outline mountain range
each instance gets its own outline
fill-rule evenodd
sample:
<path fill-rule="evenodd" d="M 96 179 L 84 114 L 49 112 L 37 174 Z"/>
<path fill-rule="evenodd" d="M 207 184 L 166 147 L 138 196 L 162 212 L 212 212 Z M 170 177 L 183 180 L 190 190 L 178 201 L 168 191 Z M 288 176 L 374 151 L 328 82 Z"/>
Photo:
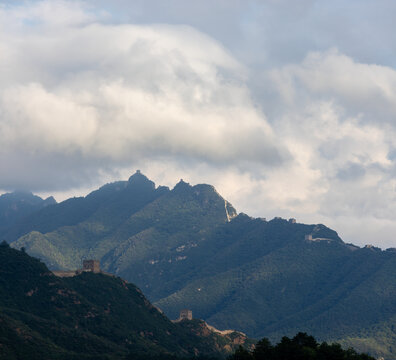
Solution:
<path fill-rule="evenodd" d="M 85 258 L 99 259 L 103 269 L 136 284 L 152 302 L 172 318 L 176 318 L 181 307 L 192 309 L 195 316 L 218 328 L 239 330 L 254 338 L 267 337 L 275 341 L 284 335 L 293 335 L 299 331 L 306 331 L 321 340 L 341 342 L 345 346 L 353 346 L 359 350 L 391 359 L 396 351 L 396 253 L 394 249 L 381 250 L 372 246 L 360 247 L 345 243 L 335 231 L 321 224 L 299 224 L 295 220 L 254 218 L 242 213 L 238 214 L 231 204 L 219 195 L 213 186 L 201 184 L 192 186 L 182 180 L 172 189 L 156 185 L 138 171 L 129 180 L 108 184 L 82 198 L 73 198 L 57 204 L 47 205 L 16 218 L 10 223 L 0 222 L 0 236 L 16 248 L 24 248 L 26 252 L 41 259 L 52 269 L 77 269 Z"/>

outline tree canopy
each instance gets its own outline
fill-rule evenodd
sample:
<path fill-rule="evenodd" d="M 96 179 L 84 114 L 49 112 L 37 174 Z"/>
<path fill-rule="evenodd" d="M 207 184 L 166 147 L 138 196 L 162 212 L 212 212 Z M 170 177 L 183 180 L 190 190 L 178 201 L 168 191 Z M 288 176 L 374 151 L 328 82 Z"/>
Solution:
<path fill-rule="evenodd" d="M 342 349 L 341 345 L 336 343 L 330 344 L 324 342 L 319 344 L 314 337 L 302 332 L 300 332 L 291 339 L 285 336 L 281 340 L 278 344 L 274 345 L 266 338 L 261 339 L 256 345 L 255 349 L 250 352 L 241 346 L 236 350 L 234 354 L 229 357 L 228 360 L 374 360 L 376 359 L 364 353 L 360 354 L 351 348 L 346 350 Z"/>

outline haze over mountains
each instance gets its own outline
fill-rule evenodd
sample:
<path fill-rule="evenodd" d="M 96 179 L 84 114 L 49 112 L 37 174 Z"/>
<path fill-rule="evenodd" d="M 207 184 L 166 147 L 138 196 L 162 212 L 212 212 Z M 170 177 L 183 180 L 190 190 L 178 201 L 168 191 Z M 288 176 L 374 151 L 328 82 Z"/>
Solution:
<path fill-rule="evenodd" d="M 13 192 L 0 196 L 0 232 L 14 225 L 20 220 L 34 212 L 43 208 L 49 205 L 55 204 L 56 202 L 54 198 L 50 197 L 44 200 L 39 197 L 27 192 Z"/>
<path fill-rule="evenodd" d="M 17 248 L 24 247 L 28 253 L 44 260 L 51 269 L 77 269 L 84 257 L 100 259 L 102 268 L 138 285 L 150 299 L 172 318 L 176 318 L 180 308 L 191 308 L 196 316 L 219 328 L 230 328 L 246 332 L 249 336 L 276 339 L 283 335 L 293 335 L 299 331 L 306 331 L 323 340 L 336 340 L 376 355 L 392 356 L 396 339 L 396 252 L 392 249 L 384 251 L 374 247 L 361 248 L 343 242 L 335 231 L 323 225 L 306 225 L 278 218 L 269 221 L 239 213 L 209 185 L 190 185 L 181 181 L 171 190 L 165 187 L 158 187 L 138 171 L 128 180 L 105 185 L 84 198 L 75 198 L 37 210 L 7 226 L 2 223 L 1 237 Z"/>

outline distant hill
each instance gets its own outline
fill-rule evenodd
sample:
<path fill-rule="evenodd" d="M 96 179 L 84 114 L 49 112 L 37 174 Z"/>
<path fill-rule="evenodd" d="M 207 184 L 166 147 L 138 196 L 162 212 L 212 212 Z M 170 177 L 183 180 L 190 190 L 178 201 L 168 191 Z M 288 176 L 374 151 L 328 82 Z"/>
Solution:
<path fill-rule="evenodd" d="M 0 196 L 0 234 L 8 228 L 16 224 L 18 221 L 35 212 L 46 207 L 46 206 L 56 204 L 55 198 L 51 197 L 44 200 L 39 197 L 27 192 L 14 192 L 12 193 L 7 193 Z"/>
<path fill-rule="evenodd" d="M 137 287 L 119 278 L 101 274 L 86 273 L 70 278 L 59 278 L 53 275 L 44 264 L 22 252 L 1 243 L 0 248 L 0 359 L 109 359 L 144 358 L 168 354 L 179 357 L 208 356 L 219 357 L 228 354 L 247 339 L 241 334 L 234 333 L 223 336 L 209 330 L 203 321 L 197 320 L 173 323 L 152 306 Z"/>
<path fill-rule="evenodd" d="M 299 331 L 310 333 L 320 340 L 337 341 L 377 355 L 394 357 L 396 346 L 396 252 L 391 249 L 384 251 L 374 247 L 361 248 L 343 242 L 335 231 L 321 224 L 307 225 L 279 218 L 268 221 L 239 213 L 209 185 L 190 185 L 181 181 L 171 190 L 164 187 L 157 187 L 139 171 L 127 181 L 108 184 L 84 198 L 74 199 L 37 211 L 6 231 L 3 236 L 17 248 L 24 247 L 27 252 L 42 259 L 53 269 L 76 269 L 85 257 L 100 259 L 104 269 L 137 284 L 149 298 L 172 318 L 176 317 L 180 308 L 190 307 L 198 317 L 219 328 L 230 328 L 240 330 L 255 338 L 266 336 L 276 341 L 283 335 L 293 335 Z"/>

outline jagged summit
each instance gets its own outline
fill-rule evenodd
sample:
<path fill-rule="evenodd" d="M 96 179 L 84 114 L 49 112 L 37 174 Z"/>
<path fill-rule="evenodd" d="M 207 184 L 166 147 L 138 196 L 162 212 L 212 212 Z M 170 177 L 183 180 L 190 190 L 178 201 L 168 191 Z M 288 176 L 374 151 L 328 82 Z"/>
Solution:
<path fill-rule="evenodd" d="M 133 185 L 143 185 L 148 186 L 154 189 L 155 187 L 155 183 L 147 178 L 144 174 L 142 174 L 140 170 L 136 170 L 136 171 L 128 180 L 128 186 Z"/>
<path fill-rule="evenodd" d="M 214 193 L 220 196 L 221 196 L 217 191 L 213 185 L 205 184 L 198 184 L 194 186 L 193 185 L 194 190 L 199 191 L 209 191 Z"/>
<path fill-rule="evenodd" d="M 57 202 L 53 196 L 50 196 L 45 199 L 43 204 L 47 206 L 50 205 L 56 204 Z"/>
<path fill-rule="evenodd" d="M 186 182 L 182 179 L 180 179 L 180 180 L 174 187 L 172 191 L 174 192 L 178 192 L 189 191 L 193 188 L 192 187 L 189 183 Z"/>

